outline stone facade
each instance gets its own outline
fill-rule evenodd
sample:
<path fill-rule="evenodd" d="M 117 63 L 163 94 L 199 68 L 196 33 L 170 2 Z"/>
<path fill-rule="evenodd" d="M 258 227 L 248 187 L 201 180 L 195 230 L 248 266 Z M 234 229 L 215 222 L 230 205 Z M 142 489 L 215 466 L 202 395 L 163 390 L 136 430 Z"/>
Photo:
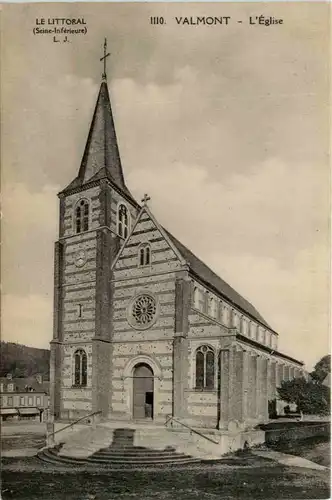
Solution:
<path fill-rule="evenodd" d="M 148 418 L 163 424 L 170 414 L 193 426 L 227 430 L 248 428 L 268 419 L 268 401 L 276 397 L 276 388 L 281 382 L 300 375 L 304 369 L 301 363 L 277 351 L 278 335 L 264 321 L 254 309 L 233 291 L 228 295 L 214 278 L 210 283 L 203 272 L 199 276 L 190 259 L 196 258 L 186 249 L 161 227 L 145 203 L 140 208 L 125 186 L 116 144 L 112 146 L 112 161 L 106 156 L 103 137 L 116 138 L 115 131 L 103 131 L 103 127 L 113 126 L 113 120 L 102 119 L 109 108 L 107 85 L 103 81 L 97 104 L 90 133 L 85 154 L 93 168 L 87 169 L 83 160 L 77 179 L 59 194 L 60 204 L 59 238 L 55 245 L 54 292 L 54 332 L 51 344 L 51 413 L 55 419 L 75 419 L 99 410 L 105 419 L 133 420 L 138 402 L 135 392 L 135 367 L 146 364 L 153 372 L 153 391 L 145 393 Z"/>

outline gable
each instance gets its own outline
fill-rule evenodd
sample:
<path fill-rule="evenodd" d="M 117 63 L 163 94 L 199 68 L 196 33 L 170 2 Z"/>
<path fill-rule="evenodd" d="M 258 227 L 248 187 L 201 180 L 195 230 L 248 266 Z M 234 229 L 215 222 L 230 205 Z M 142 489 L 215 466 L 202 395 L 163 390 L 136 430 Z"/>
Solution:
<path fill-rule="evenodd" d="M 123 245 L 113 265 L 114 278 L 116 279 L 140 277 L 146 275 L 169 272 L 173 272 L 182 268 L 185 262 L 181 254 L 173 244 L 166 233 L 157 222 L 147 208 L 143 207 L 135 223 L 129 236 Z M 142 244 L 148 244 L 150 247 L 151 255 L 150 264 L 141 266 L 139 259 L 139 250 Z"/>

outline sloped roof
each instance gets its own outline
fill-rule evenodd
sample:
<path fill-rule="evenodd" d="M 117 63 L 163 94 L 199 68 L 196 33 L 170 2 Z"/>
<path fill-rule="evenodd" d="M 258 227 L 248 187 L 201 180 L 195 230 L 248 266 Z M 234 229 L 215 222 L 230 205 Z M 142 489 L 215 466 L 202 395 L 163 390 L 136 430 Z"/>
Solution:
<path fill-rule="evenodd" d="M 30 377 L 20 378 L 16 378 L 9 379 L 6 377 L 0 377 L 0 381 L 6 389 L 9 384 L 14 384 L 14 388 L 15 388 L 14 392 L 26 392 L 26 387 L 32 388 L 36 392 L 42 392 L 49 393 L 49 381 L 42 381 L 40 384 L 34 376 Z"/>
<path fill-rule="evenodd" d="M 122 168 L 115 129 L 109 94 L 106 81 L 102 81 L 99 92 L 91 124 L 78 176 L 61 192 L 63 193 L 82 186 L 89 182 L 92 182 L 106 177 L 125 193 L 131 197 L 131 195 L 124 181 Z"/>
<path fill-rule="evenodd" d="M 178 249 L 188 263 L 191 271 L 208 286 L 212 286 L 215 290 L 227 299 L 232 303 L 237 306 L 252 317 L 268 328 L 272 329 L 252 304 L 245 299 L 228 284 L 215 273 L 202 261 L 197 257 L 185 246 L 170 233 L 166 231 L 174 244 Z"/>

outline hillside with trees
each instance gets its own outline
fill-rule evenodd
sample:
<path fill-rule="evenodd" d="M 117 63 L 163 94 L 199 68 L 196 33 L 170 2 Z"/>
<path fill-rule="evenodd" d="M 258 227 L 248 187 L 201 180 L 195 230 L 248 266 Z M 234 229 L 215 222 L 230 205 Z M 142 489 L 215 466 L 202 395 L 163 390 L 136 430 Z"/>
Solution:
<path fill-rule="evenodd" d="M 14 377 L 27 377 L 42 373 L 44 380 L 49 380 L 50 351 L 46 349 L 41 349 L 3 341 L 0 343 L 1 353 L 1 357 L 0 376 L 3 377 L 10 373 Z"/>

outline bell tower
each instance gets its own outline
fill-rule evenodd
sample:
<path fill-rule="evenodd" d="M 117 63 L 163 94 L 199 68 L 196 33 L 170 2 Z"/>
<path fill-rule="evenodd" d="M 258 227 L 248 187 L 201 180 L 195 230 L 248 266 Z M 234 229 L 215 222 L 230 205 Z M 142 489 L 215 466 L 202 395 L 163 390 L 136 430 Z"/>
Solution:
<path fill-rule="evenodd" d="M 101 411 L 106 416 L 109 410 L 110 392 L 112 333 L 112 275 L 111 266 L 136 217 L 139 207 L 125 184 L 119 152 L 106 76 L 107 43 L 105 38 L 104 48 L 102 80 L 86 144 L 78 174 L 72 182 L 58 194 L 60 205 L 59 236 L 55 244 L 54 279 L 54 318 L 53 339 L 51 343 L 51 367 L 50 372 L 51 414 L 54 419 L 75 419 L 95 411 Z"/>

